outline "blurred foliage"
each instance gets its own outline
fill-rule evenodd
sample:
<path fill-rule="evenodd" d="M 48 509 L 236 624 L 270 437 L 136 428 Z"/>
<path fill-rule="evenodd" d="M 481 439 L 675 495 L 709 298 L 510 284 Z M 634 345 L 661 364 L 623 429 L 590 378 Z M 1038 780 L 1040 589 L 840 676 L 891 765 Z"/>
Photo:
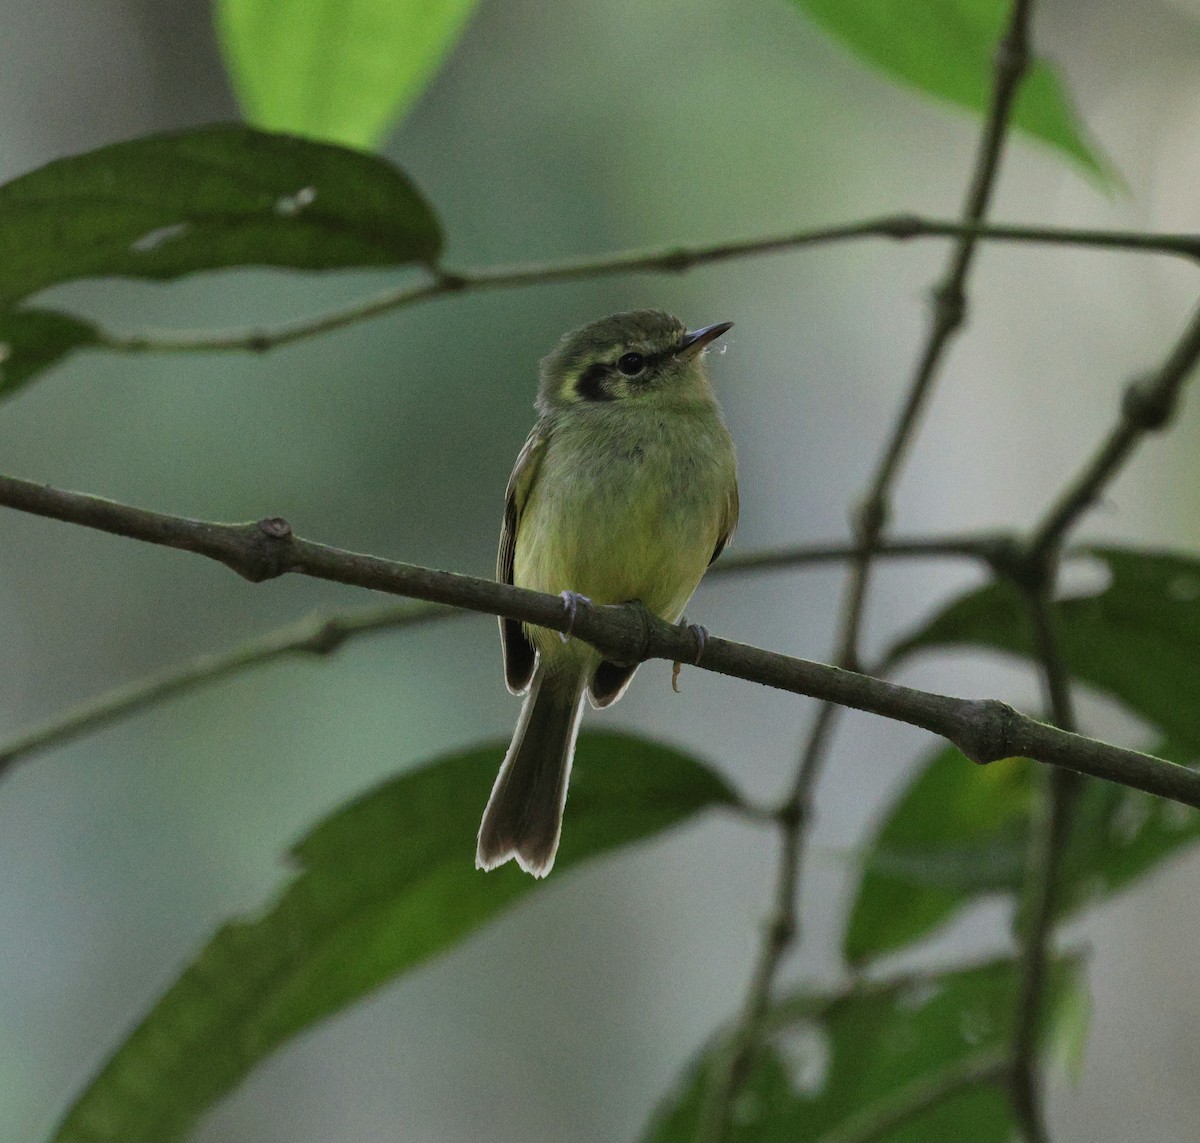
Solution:
<path fill-rule="evenodd" d="M 0 358 L 0 398 L 10 395 L 41 372 L 58 363 L 76 350 L 97 343 L 98 332 L 95 326 L 72 316 L 48 310 L 31 308 L 0 311 L 0 346 L 4 346 Z"/>
<path fill-rule="evenodd" d="M 534 891 L 539 883 L 510 865 L 483 878 L 463 855 L 473 853 L 480 806 L 486 801 L 505 743 L 437 761 L 389 781 L 326 818 L 291 850 L 298 872 L 279 900 L 258 919 L 225 925 L 116 1052 L 70 1110 L 54 1138 L 64 1140 L 175 1139 L 184 1133 L 200 1112 L 238 1083 L 255 1064 L 297 1033 L 465 937 L 490 918 Z M 620 734 L 591 734 L 580 737 L 567 822 L 556 871 L 653 836 L 709 808 L 735 802 L 735 794 L 711 769 L 682 753 Z"/>
<path fill-rule="evenodd" d="M 1100 591 L 1060 600 L 1053 606 L 1053 619 L 1063 658 L 1072 676 L 1112 697 L 1188 751 L 1200 753 L 1200 708 L 1194 698 L 1200 691 L 1200 661 L 1195 652 L 1200 643 L 1200 560 L 1192 554 L 1097 546 L 1086 553 L 1100 563 L 1108 581 Z M 977 647 L 1036 659 L 1024 601 L 1018 589 L 1005 582 L 993 582 L 956 600 L 896 646 L 889 658 L 895 663 L 919 650 Z"/>
<path fill-rule="evenodd" d="M 971 904 L 1003 894 L 1016 909 L 1024 876 L 1032 811 L 1038 791 L 1038 764 L 1017 758 L 976 768 L 954 747 L 944 747 L 930 757 L 887 812 L 867 849 L 842 948 L 848 961 L 856 966 L 925 938 Z M 1075 810 L 1069 843 L 1062 859 L 1058 906 L 1063 917 L 1098 904 L 1200 840 L 1200 814 L 1178 804 L 1112 783 L 1086 782 Z M 1165 743 L 1154 748 L 1155 755 L 1184 764 L 1195 764 L 1195 755 Z"/>
<path fill-rule="evenodd" d="M 1005 960 L 957 970 L 858 984 L 837 993 L 797 992 L 777 1002 L 765 1021 L 767 1036 L 752 1064 L 733 1111 L 730 1143 L 868 1138 L 898 1143 L 1003 1143 L 1013 1137 L 1015 1124 L 1002 1085 L 1003 1053 L 1011 1036 L 1019 974 L 1016 962 Z M 695 1138 L 703 1115 L 707 1075 L 721 1057 L 724 1041 L 719 1037 L 689 1067 L 679 1089 L 660 1108 L 646 1135 L 647 1143 L 666 1143 Z M 1050 1011 L 1074 1012 L 1069 996 L 1082 987 L 1078 961 L 1060 959 L 1052 970 Z M 863 1133 L 866 1122 L 882 1129 Z"/>
<path fill-rule="evenodd" d="M 792 0 L 816 22 L 871 65 L 929 95 L 950 101 L 981 115 L 988 107 L 993 60 L 1012 7 L 1008 0 L 913 0 L 900 6 L 888 0 Z M 1036 60 L 1025 77 L 1013 111 L 1012 124 L 1059 150 L 1101 181 L 1111 182 L 1110 165 L 1086 139 L 1086 133 L 1057 70 L 1045 60 Z"/>
<path fill-rule="evenodd" d="M 252 121 L 290 136 L 231 125 L 128 141 L 50 164 L 0 188 L 0 392 L 11 391 L 77 349 L 103 342 L 95 327 L 67 315 L 13 306 L 48 286 L 95 276 L 171 279 L 198 271 L 261 265 L 306 270 L 433 265 L 444 241 L 436 215 L 404 173 L 364 153 L 417 97 L 466 24 L 472 0 L 354 0 L 339 6 L 308 0 L 220 0 L 216 20 L 234 84 Z M 58 1139 L 175 1138 L 285 1040 L 460 940 L 538 885 L 509 866 L 483 878 L 469 864 L 476 824 L 502 748 L 496 745 L 455 755 L 386 782 L 318 824 L 295 848 L 296 876 L 258 919 L 236 921 L 222 928 L 111 1057 L 63 1119 Z M 777 1003 L 734 1112 L 734 1139 L 809 1139 L 876 1126 L 874 1137 L 892 1140 L 1007 1139 L 1013 1127 L 996 1071 L 1012 1029 L 1018 969 L 1006 961 L 823 992 L 800 991 Z M 1034 799 L 1034 766 L 1020 759 L 979 770 L 945 749 L 934 755 L 888 810 L 867 853 L 843 948 L 853 966 L 913 944 L 981 897 L 1018 892 Z M 1055 603 L 1054 615 L 1070 675 L 1118 700 L 1172 740 L 1166 755 L 1190 762 L 1200 748 L 1195 648 L 1200 637 L 1200 561 L 1186 554 L 1109 547 L 1091 550 L 1109 577 L 1101 591 Z M 824 29 L 886 75 L 980 113 L 985 107 L 992 61 L 1009 7 L 1003 0 L 925 0 L 902 7 L 882 0 L 794 0 Z M 737 797 L 709 767 L 678 751 L 624 735 L 582 737 L 558 869 L 635 843 Z M 1064 862 L 1062 910 L 1077 911 L 1145 875 L 1200 833 L 1195 816 L 1136 792 L 1092 783 L 1083 795 Z M 958 599 L 895 648 L 893 662 L 920 650 L 972 647 L 1033 658 L 1022 598 L 1010 585 L 996 581 Z M 1055 70 L 1039 60 L 1022 88 L 1014 123 L 1096 177 L 1106 173 Z M 703 1052 L 649 1131 L 654 1140 L 691 1135 L 704 1104 L 706 1075 L 725 1050 L 721 1037 Z M 1079 966 L 1059 959 L 1051 992 L 1059 1030 L 1080 1038 Z"/>
<path fill-rule="evenodd" d="M 171 279 L 198 271 L 230 267 L 271 266 L 298 269 L 397 266 L 435 261 L 442 247 L 441 227 L 428 204 L 404 175 L 385 161 L 335 146 L 261 132 L 239 125 L 220 125 L 115 144 L 49 164 L 0 187 L 0 210 L 7 222 L 0 234 L 0 307 L 5 307 L 41 289 L 82 278 L 109 276 L 146 279 Z"/>
<path fill-rule="evenodd" d="M 226 61 L 248 119 L 266 129 L 291 132 L 365 149 L 375 146 L 397 117 L 417 98 L 461 33 L 477 0 L 307 0 L 216 0 L 216 21 Z"/>

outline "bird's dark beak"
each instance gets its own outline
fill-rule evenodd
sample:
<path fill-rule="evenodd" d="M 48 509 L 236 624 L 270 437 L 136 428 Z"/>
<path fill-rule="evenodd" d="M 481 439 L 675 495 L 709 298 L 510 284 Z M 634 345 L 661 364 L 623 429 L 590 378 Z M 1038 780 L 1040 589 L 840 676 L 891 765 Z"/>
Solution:
<path fill-rule="evenodd" d="M 732 328 L 733 322 L 721 322 L 692 331 L 687 332 L 680 341 L 677 351 L 679 355 L 686 357 L 693 357 L 698 355 L 712 342 Z"/>

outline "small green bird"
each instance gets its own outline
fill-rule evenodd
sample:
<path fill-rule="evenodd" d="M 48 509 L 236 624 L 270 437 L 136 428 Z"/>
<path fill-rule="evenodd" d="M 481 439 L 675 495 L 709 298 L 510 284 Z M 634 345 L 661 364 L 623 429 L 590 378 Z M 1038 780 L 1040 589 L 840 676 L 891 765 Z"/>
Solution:
<path fill-rule="evenodd" d="M 733 324 L 716 324 L 691 332 L 676 318 L 662 311 L 643 310 L 613 315 L 565 335 L 542 363 L 537 422 L 519 455 L 508 484 L 496 579 L 562 597 L 571 616 L 580 604 L 612 604 L 639 600 L 653 613 L 675 624 L 705 572 L 732 537 L 739 511 L 735 451 L 703 362 L 706 347 Z M 515 694 L 527 694 L 513 738 L 488 801 L 478 835 L 477 867 L 488 871 L 512 859 L 537 878 L 549 873 L 557 851 L 574 749 L 585 693 L 594 707 L 606 707 L 622 696 L 637 667 L 603 660 L 593 647 L 548 629 L 504 619 L 499 620 L 507 686 Z"/>

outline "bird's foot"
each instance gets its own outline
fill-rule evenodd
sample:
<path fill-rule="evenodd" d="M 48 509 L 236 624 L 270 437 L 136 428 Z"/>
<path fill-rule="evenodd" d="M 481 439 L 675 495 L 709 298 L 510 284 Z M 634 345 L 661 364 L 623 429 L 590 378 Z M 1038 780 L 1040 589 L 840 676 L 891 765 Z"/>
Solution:
<path fill-rule="evenodd" d="M 680 622 L 679 626 L 692 634 L 696 642 L 696 653 L 693 661 L 695 665 L 699 665 L 707 643 L 708 635 L 707 629 L 701 625 L 695 624 L 688 624 L 685 616 Z M 672 689 L 677 693 L 681 693 L 677 682 L 683 665 L 679 660 L 673 663 L 672 678 Z"/>
<path fill-rule="evenodd" d="M 560 594 L 569 621 L 566 630 L 560 633 L 560 638 L 564 644 L 568 643 L 571 637 L 580 606 L 592 607 L 593 603 L 591 599 L 587 597 L 570 590 L 564 590 Z"/>

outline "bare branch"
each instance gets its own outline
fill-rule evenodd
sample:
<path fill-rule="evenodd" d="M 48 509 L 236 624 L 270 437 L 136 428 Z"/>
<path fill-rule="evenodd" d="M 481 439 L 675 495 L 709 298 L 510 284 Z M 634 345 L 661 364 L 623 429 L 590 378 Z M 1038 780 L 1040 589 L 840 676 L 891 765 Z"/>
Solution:
<path fill-rule="evenodd" d="M 933 308 L 929 330 L 904 401 L 854 520 L 856 550 L 841 603 L 835 659 L 841 667 L 859 668 L 859 644 L 872 563 L 891 512 L 891 489 L 917 429 L 946 350 L 966 318 L 965 286 L 997 174 L 1012 106 L 1029 61 L 1028 30 L 1032 0 L 1013 0 L 1008 26 L 997 50 L 991 99 L 962 213 L 963 228 L 956 239 L 945 273 L 933 292 Z M 772 917 L 762 944 L 734 1037 L 728 1066 L 711 1087 L 697 1138 L 703 1143 L 720 1143 L 727 1131 L 732 1104 L 744 1075 L 779 965 L 796 934 L 800 867 L 807 824 L 811 817 L 812 803 L 840 704 L 827 702 L 818 710 L 781 815 L 780 853 Z"/>
<path fill-rule="evenodd" d="M 322 656 L 332 653 L 353 638 L 387 630 L 395 630 L 465 614 L 450 606 L 406 602 L 330 613 L 319 612 L 221 653 L 202 655 L 141 680 L 113 688 L 51 718 L 40 725 L 0 743 L 0 778 L 18 762 L 134 715 L 164 701 L 283 658 L 295 656 Z M 904 539 L 883 543 L 879 557 L 914 558 L 963 557 L 982 561 L 991 567 L 1004 566 L 1016 553 L 1015 540 L 1001 532 Z M 805 568 L 852 558 L 854 550 L 850 545 L 824 544 L 726 555 L 708 574 L 714 576 Z"/>
<path fill-rule="evenodd" d="M 1200 262 L 1200 236 L 1016 225 L 986 225 L 972 214 L 957 222 L 900 214 L 781 235 L 692 247 L 674 246 L 648 251 L 623 252 L 594 258 L 518 266 L 443 271 L 432 280 L 393 289 L 338 310 L 268 329 L 238 330 L 221 333 L 100 333 L 98 345 L 110 350 L 133 353 L 200 351 L 221 352 L 262 352 L 428 301 L 460 294 L 525 287 L 633 273 L 679 273 L 723 261 L 781 253 L 807 247 L 868 238 L 902 241 L 949 237 L 961 245 L 989 241 L 1162 254 Z"/>
<path fill-rule="evenodd" d="M 617 662 L 696 661 L 697 643 L 693 631 L 664 623 L 637 604 L 584 608 L 571 620 L 558 597 L 477 578 L 342 550 L 296 537 L 287 522 L 275 516 L 255 523 L 225 524 L 171 516 L 80 493 L 64 491 L 0 475 L 0 505 L 168 547 L 190 551 L 214 559 L 255 582 L 287 574 L 302 575 L 523 621 L 580 637 Z M 874 677 L 709 636 L 697 665 L 713 672 L 850 707 L 924 728 L 952 742 L 968 757 L 981 764 L 1018 755 L 1106 779 L 1200 808 L 1200 774 L 1168 761 L 1047 726 L 996 700 L 967 700 L 923 691 Z"/>
<path fill-rule="evenodd" d="M 463 613 L 454 609 L 434 604 L 405 602 L 327 616 L 319 613 L 223 653 L 200 656 L 149 677 L 109 691 L 57 715 L 40 726 L 0 744 L 0 777 L 4 776 L 16 762 L 99 729 L 176 696 L 287 657 L 330 655 L 351 638 L 370 633 L 413 626 Z"/>

